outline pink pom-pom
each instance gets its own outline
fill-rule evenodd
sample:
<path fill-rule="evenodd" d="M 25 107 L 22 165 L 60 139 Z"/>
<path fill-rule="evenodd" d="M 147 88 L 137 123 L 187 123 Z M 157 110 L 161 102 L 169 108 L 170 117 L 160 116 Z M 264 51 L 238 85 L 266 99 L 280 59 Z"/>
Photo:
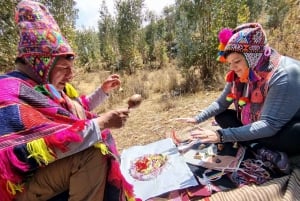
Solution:
<path fill-rule="evenodd" d="M 233 33 L 232 29 L 227 28 L 223 28 L 219 33 L 218 37 L 220 42 L 224 44 L 228 44 L 227 43 L 233 34 Z"/>

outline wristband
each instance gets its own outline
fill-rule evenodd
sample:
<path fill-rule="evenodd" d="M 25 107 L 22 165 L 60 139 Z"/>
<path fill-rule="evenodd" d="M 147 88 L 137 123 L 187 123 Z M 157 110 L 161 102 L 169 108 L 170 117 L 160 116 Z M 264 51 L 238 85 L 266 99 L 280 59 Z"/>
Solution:
<path fill-rule="evenodd" d="M 222 132 L 219 128 L 219 130 L 217 130 L 218 136 L 219 134 L 220 143 L 224 143 L 224 137 Z"/>

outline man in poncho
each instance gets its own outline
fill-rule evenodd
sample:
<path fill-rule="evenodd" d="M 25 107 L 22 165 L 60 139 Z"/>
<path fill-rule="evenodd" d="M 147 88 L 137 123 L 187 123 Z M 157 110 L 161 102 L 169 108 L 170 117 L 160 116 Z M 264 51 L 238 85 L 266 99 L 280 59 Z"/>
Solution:
<path fill-rule="evenodd" d="M 67 96 L 76 94 L 68 84 L 74 75 L 74 53 L 66 40 L 62 35 L 58 26 L 46 7 L 38 2 L 23 0 L 17 5 L 15 19 L 20 31 L 20 40 L 18 48 L 18 55 L 16 61 L 16 70 L 0 76 L 0 193 L 2 201 L 19 200 L 33 201 L 38 200 L 48 200 L 61 193 L 68 191 L 69 200 L 83 201 L 90 200 L 134 200 L 131 185 L 126 182 L 119 170 L 116 154 L 115 144 L 108 128 L 119 128 L 123 126 L 128 116 L 128 109 L 114 110 L 98 116 L 90 112 L 106 95 L 107 89 L 112 88 L 119 84 L 119 78 L 112 76 L 106 87 L 100 87 L 90 96 Z M 116 199 L 109 198 L 109 189 L 114 189 Z"/>

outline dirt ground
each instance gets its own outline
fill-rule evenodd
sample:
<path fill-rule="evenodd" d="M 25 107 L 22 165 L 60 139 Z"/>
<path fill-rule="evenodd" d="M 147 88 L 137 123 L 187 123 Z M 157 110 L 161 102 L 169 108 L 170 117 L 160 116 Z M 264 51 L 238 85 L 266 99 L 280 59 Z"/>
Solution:
<path fill-rule="evenodd" d="M 138 108 L 131 110 L 129 117 L 124 127 L 120 129 L 113 129 L 112 132 L 116 141 L 119 151 L 135 145 L 144 145 L 164 138 L 174 130 L 179 134 L 183 133 L 183 131 L 193 126 L 192 124 L 183 123 L 173 120 L 180 117 L 193 117 L 217 98 L 221 91 L 203 91 L 195 94 L 183 95 L 171 97 L 161 93 L 150 93 L 148 98 L 144 98 L 141 104 Z M 73 82 L 81 94 L 88 94 L 101 84 L 101 79 L 98 73 L 96 74 L 91 74 L 79 75 Z M 125 99 L 118 104 L 111 107 L 111 109 L 123 108 L 127 106 L 127 99 Z M 211 119 L 199 125 L 201 126 L 210 127 L 214 129 L 215 127 L 211 125 L 214 119 Z M 180 137 L 186 137 L 184 136 L 179 136 Z"/>
<path fill-rule="evenodd" d="M 143 100 L 142 104 L 137 108 L 132 110 L 129 118 L 124 127 L 120 129 L 116 129 L 112 131 L 116 140 L 117 146 L 120 151 L 134 145 L 144 145 L 164 138 L 172 132 L 172 130 L 179 134 L 179 137 L 186 138 L 183 131 L 195 125 L 184 123 L 173 120 L 179 117 L 192 117 L 196 115 L 218 96 L 220 92 L 201 92 L 196 94 L 172 98 L 172 100 L 162 100 L 162 99 L 160 94 L 156 94 L 147 99 Z M 212 125 L 213 119 L 211 119 L 199 125 L 214 129 L 215 126 Z M 165 110 L 165 104 L 170 105 L 172 108 Z"/>

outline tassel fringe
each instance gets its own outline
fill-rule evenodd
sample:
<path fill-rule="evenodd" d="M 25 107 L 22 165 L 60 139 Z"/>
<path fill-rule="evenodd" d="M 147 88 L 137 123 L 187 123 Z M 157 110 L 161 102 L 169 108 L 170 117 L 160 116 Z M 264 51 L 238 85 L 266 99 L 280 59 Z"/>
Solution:
<path fill-rule="evenodd" d="M 43 164 L 47 165 L 55 160 L 54 153 L 47 145 L 44 139 L 38 139 L 31 142 L 27 143 L 27 149 L 30 155 L 29 154 L 28 158 L 34 158 L 40 166 Z"/>
<path fill-rule="evenodd" d="M 15 184 L 10 181 L 7 181 L 7 191 L 14 196 L 16 195 L 17 191 L 22 192 L 23 190 L 23 185 L 21 184 Z"/>
<path fill-rule="evenodd" d="M 4 201 L 9 201 L 13 200 L 13 196 L 7 188 L 7 180 L 5 180 L 1 178 L 0 181 L 0 190 L 1 200 Z"/>
<path fill-rule="evenodd" d="M 85 123 L 85 121 L 78 121 L 69 129 L 62 132 L 59 132 L 53 135 L 45 137 L 46 144 L 52 149 L 57 148 L 63 152 L 69 151 L 67 145 L 72 142 L 82 142 L 83 139 L 82 138 L 77 132 L 79 132 L 84 129 Z"/>
<path fill-rule="evenodd" d="M 98 142 L 100 143 L 97 143 L 93 146 L 96 148 L 100 149 L 100 150 L 103 155 L 107 155 L 107 154 L 111 153 L 108 148 L 104 143 Z"/>
<path fill-rule="evenodd" d="M 19 184 L 23 181 L 19 175 L 17 171 L 16 173 L 15 170 L 20 170 L 25 172 L 25 171 L 29 169 L 28 165 L 18 160 L 16 156 L 13 151 L 13 148 L 9 148 L 11 149 L 4 150 L 0 152 L 0 189 L 1 201 L 9 201 L 13 200 L 14 195 L 19 191 L 21 192 L 23 190 L 22 185 Z"/>
<path fill-rule="evenodd" d="M 79 97 L 79 95 L 75 88 L 69 83 L 66 83 L 65 88 L 66 94 L 71 98 L 75 98 Z"/>

